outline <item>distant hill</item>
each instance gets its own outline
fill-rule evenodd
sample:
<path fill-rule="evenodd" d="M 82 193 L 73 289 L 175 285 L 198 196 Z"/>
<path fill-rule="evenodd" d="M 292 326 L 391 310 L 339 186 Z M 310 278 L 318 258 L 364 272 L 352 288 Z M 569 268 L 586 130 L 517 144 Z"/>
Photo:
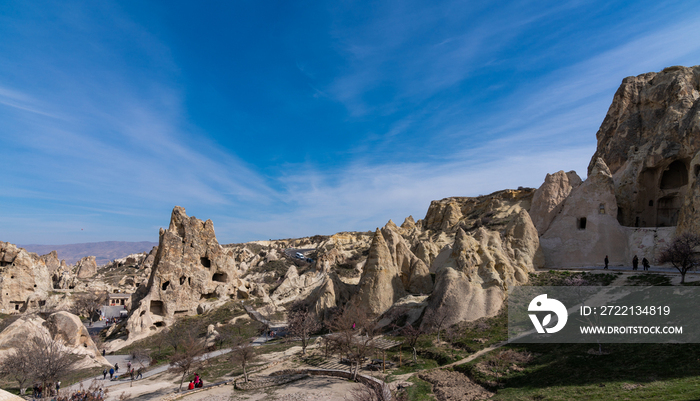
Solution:
<path fill-rule="evenodd" d="M 24 245 L 17 245 L 37 254 L 42 255 L 49 253 L 54 250 L 57 251 L 59 259 L 65 259 L 68 264 L 74 264 L 83 257 L 88 256 L 95 256 L 98 265 L 103 265 L 115 259 L 124 257 L 130 254 L 150 251 L 150 250 L 159 243 L 146 241 L 138 242 L 110 241 L 105 242 L 85 243 L 61 245 L 40 245 L 36 244 Z"/>

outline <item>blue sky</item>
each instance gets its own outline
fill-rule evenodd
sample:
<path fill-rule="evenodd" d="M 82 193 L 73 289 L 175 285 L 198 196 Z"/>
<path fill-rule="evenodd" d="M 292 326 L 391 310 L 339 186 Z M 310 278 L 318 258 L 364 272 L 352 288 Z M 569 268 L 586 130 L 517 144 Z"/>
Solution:
<path fill-rule="evenodd" d="M 695 2 L 523 1 L 473 2 L 452 1 L 210 2 L 32 2 L 11 0 L 0 3 L 0 189 L 0 240 L 16 243 L 60 244 L 101 241 L 157 241 L 159 227 L 166 227 L 174 204 L 201 219 L 212 219 L 221 243 L 373 229 L 391 219 L 400 224 L 407 215 L 422 219 L 431 200 L 452 196 L 476 196 L 501 189 L 540 185 L 546 173 L 574 169 L 583 177 L 596 145 L 595 134 L 622 79 L 673 65 L 700 65 L 700 10 Z"/>

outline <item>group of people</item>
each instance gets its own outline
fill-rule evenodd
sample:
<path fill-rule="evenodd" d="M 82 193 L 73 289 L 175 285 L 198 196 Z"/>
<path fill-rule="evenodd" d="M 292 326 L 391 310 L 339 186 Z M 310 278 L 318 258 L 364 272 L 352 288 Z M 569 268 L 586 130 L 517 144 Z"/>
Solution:
<path fill-rule="evenodd" d="M 33 395 L 32 393 L 33 398 L 53 397 L 59 395 L 61 382 L 59 381 L 53 383 L 48 383 L 45 388 L 41 383 L 34 384 L 33 389 Z"/>
<path fill-rule="evenodd" d="M 636 255 L 632 258 L 632 262 L 633 270 L 638 270 L 639 262 L 638 256 Z M 642 261 L 643 270 L 645 271 L 649 270 L 650 266 L 648 259 L 644 257 Z M 604 269 L 608 269 L 609 261 L 608 255 L 606 255 L 604 259 Z"/>
<path fill-rule="evenodd" d="M 143 368 L 139 366 L 139 368 L 136 372 L 129 361 L 127 364 L 127 372 L 130 376 L 131 380 L 138 379 L 143 377 Z M 114 377 L 115 373 L 118 373 L 119 369 L 118 363 L 115 363 L 114 367 L 109 369 L 110 370 L 104 369 L 103 372 L 103 380 L 107 380 L 106 379 L 107 374 L 109 374 L 111 380 L 120 378 L 118 376 Z"/>
<path fill-rule="evenodd" d="M 203 387 L 203 381 L 198 374 L 199 373 L 195 373 L 194 376 L 194 380 L 190 381 L 188 387 L 189 390 L 192 390 L 196 388 L 200 388 Z"/>

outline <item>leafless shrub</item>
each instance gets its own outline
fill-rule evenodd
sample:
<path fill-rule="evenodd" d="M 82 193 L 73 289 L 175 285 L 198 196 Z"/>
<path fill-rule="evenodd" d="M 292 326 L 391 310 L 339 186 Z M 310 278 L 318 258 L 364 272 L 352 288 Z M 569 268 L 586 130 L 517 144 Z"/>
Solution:
<path fill-rule="evenodd" d="M 288 315 L 288 328 L 291 335 L 300 339 L 302 343 L 302 355 L 305 355 L 309 340 L 311 335 L 321 329 L 321 325 L 316 316 L 312 315 L 307 306 L 303 301 L 298 301 L 291 306 Z"/>
<path fill-rule="evenodd" d="M 241 338 L 241 341 L 236 347 L 232 349 L 229 359 L 231 362 L 242 367 L 244 375 L 245 382 L 248 382 L 247 366 L 254 361 L 257 357 L 257 355 L 251 344 L 247 342 L 244 342 Z"/>
<path fill-rule="evenodd" d="M 690 270 L 695 269 L 700 263 L 700 258 L 696 250 L 700 245 L 700 235 L 694 233 L 686 232 L 676 237 L 669 246 L 662 251 L 659 258 L 659 263 L 670 263 L 681 273 L 681 284 L 684 283 L 686 273 Z"/>

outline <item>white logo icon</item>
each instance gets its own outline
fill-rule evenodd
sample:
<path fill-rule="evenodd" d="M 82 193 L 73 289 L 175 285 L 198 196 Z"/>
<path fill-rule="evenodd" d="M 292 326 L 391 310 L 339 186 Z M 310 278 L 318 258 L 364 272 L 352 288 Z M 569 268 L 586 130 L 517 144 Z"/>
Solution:
<path fill-rule="evenodd" d="M 559 301 L 555 299 L 548 299 L 545 293 L 534 298 L 530 303 L 528 309 L 529 312 L 554 312 L 557 317 L 557 324 L 553 327 L 549 328 L 545 328 L 552 320 L 552 313 L 546 315 L 541 324 L 535 314 L 528 314 L 538 333 L 543 334 L 546 332 L 550 334 L 558 332 L 565 326 L 568 318 L 568 313 L 566 307 Z"/>

